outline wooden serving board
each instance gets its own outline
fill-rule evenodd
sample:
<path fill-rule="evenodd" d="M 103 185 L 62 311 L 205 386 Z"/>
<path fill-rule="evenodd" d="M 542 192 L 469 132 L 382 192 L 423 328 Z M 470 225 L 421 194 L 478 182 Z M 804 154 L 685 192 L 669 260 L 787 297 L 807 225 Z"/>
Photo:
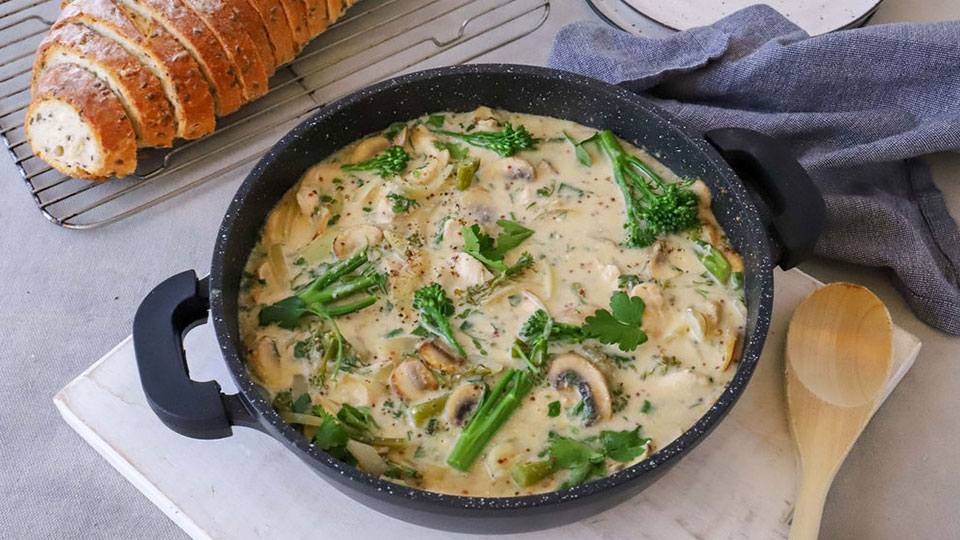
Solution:
<path fill-rule="evenodd" d="M 468 536 L 427 529 L 386 517 L 342 495 L 275 440 L 252 429 L 236 428 L 232 437 L 214 441 L 198 441 L 179 436 L 163 426 L 148 407 L 139 384 L 130 337 L 90 367 L 53 398 L 64 419 L 111 464 L 194 539 L 403 538 L 434 539 Z M 783 352 L 788 321 L 798 303 L 821 284 L 806 274 L 794 270 L 776 273 L 775 307 L 766 348 L 753 378 L 739 402 L 711 435 L 655 484 L 630 501 L 594 517 L 559 529 L 515 535 L 519 538 L 568 539 L 621 538 L 682 539 L 787 538 L 795 486 L 795 455 L 787 424 L 783 392 Z M 195 380 L 217 379 L 228 393 L 234 391 L 209 324 L 191 331 L 184 343 L 191 371 Z M 919 339 L 895 326 L 893 368 L 887 394 L 896 386 L 915 359 L 920 347 Z"/>

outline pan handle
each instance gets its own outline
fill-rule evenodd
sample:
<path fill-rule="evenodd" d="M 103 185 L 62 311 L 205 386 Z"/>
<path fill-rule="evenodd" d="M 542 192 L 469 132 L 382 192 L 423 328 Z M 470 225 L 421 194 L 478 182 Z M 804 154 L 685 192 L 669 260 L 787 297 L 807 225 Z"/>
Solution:
<path fill-rule="evenodd" d="M 755 199 L 763 220 L 775 245 L 774 260 L 784 269 L 792 268 L 811 254 L 816 242 L 823 230 L 825 218 L 825 204 L 820 192 L 801 165 L 785 146 L 775 138 L 752 130 L 741 128 L 722 128 L 706 132 L 704 136 L 717 150 L 748 187 Z"/>
<path fill-rule="evenodd" d="M 183 338 L 189 330 L 206 321 L 209 308 L 208 278 L 199 281 L 193 270 L 172 276 L 153 289 L 142 301 L 134 318 L 133 333 L 134 350 L 142 386 L 148 403 L 162 422 L 174 431 L 191 438 L 212 439 L 227 437 L 232 434 L 232 424 L 258 428 L 257 417 L 238 394 L 223 394 L 217 381 L 198 382 L 190 379 L 183 347 Z"/>

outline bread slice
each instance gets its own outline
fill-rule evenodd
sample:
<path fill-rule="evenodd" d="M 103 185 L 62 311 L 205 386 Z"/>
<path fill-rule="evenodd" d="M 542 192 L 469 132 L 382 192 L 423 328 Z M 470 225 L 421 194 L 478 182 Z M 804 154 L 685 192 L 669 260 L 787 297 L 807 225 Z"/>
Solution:
<path fill-rule="evenodd" d="M 26 138 L 37 155 L 57 170 L 71 177 L 99 180 L 112 176 L 125 176 L 133 173 L 136 166 L 136 140 L 131 121 L 113 91 L 92 73 L 72 64 L 60 64 L 44 71 L 37 79 L 32 100 L 27 110 L 25 121 Z"/>
<path fill-rule="evenodd" d="M 141 64 L 139 60 L 115 42 L 77 24 L 66 23 L 51 31 L 38 47 L 33 73 L 34 82 L 43 71 L 58 64 L 75 64 L 93 73 L 113 90 L 130 118 L 140 147 L 170 147 L 177 132 L 172 107 L 158 78 Z"/>
<path fill-rule="evenodd" d="M 295 55 L 299 53 L 304 45 L 308 43 L 313 36 L 310 32 L 307 15 L 306 4 L 304 0 L 279 0 L 284 11 L 294 39 Z"/>
<path fill-rule="evenodd" d="M 305 0 L 308 28 L 310 35 L 310 39 L 312 39 L 324 31 L 328 25 L 328 18 L 327 13 L 326 0 Z"/>
<path fill-rule="evenodd" d="M 326 11 L 328 24 L 332 24 L 340 17 L 343 12 L 343 4 L 342 0 L 326 0 Z"/>
<path fill-rule="evenodd" d="M 261 20 L 247 0 L 183 0 L 217 37 L 239 71 L 239 75 L 246 102 L 255 99 L 266 93 L 268 76 L 272 74 L 273 64 L 272 52 Z"/>
<path fill-rule="evenodd" d="M 250 0 L 250 3 L 258 13 L 264 24 L 276 65 L 278 67 L 291 61 L 298 50 L 295 46 L 293 34 L 285 12 L 279 0 Z"/>
<path fill-rule="evenodd" d="M 177 136 L 186 139 L 195 139 L 213 131 L 216 123 L 214 103 L 210 88 L 192 57 L 163 27 L 152 20 L 141 19 L 142 28 L 138 28 L 125 13 L 110 0 L 79 0 L 64 8 L 55 26 L 59 27 L 67 23 L 79 24 L 117 43 L 133 55 L 158 78 L 168 99 L 173 107 L 177 124 Z"/>

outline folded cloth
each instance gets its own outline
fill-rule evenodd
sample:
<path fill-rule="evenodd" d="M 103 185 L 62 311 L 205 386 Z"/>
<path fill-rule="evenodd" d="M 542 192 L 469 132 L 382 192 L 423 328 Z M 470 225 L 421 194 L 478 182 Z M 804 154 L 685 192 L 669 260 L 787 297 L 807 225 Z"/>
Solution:
<path fill-rule="evenodd" d="M 741 10 L 707 27 L 694 28 L 662 39 L 639 38 L 598 23 L 573 23 L 558 33 L 549 61 L 552 67 L 585 74 L 643 94 L 700 133 L 716 127 L 747 127 L 779 138 L 792 150 L 823 192 L 827 210 L 825 231 L 816 247 L 816 253 L 826 258 L 892 270 L 897 285 L 918 317 L 937 328 L 960 336 L 960 233 L 919 155 L 960 148 L 960 22 L 881 25 L 811 37 L 772 8 L 760 5 Z"/>

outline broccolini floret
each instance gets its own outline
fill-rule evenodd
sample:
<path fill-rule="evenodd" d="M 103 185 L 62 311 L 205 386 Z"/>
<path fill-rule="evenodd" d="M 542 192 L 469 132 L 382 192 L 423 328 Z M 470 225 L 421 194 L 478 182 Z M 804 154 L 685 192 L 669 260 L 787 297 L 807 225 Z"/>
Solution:
<path fill-rule="evenodd" d="M 466 352 L 457 341 L 449 321 L 449 317 L 453 316 L 455 311 L 453 303 L 439 284 L 432 283 L 415 291 L 412 304 L 414 309 L 418 310 L 420 315 L 420 326 L 424 329 L 442 339 L 456 352 L 461 356 L 466 357 Z"/>
<path fill-rule="evenodd" d="M 357 171 L 368 171 L 372 170 L 377 171 L 380 176 L 384 178 L 394 175 L 398 175 L 405 170 L 410 158 L 409 154 L 400 146 L 394 145 L 372 158 L 353 164 L 340 166 L 342 170 L 350 172 Z"/>
<path fill-rule="evenodd" d="M 625 226 L 627 230 L 627 236 L 623 243 L 628 247 L 641 248 L 652 244 L 658 236 L 679 232 L 692 228 L 698 223 L 698 196 L 684 185 L 666 182 L 640 159 L 625 152 L 618 140 L 611 131 L 600 131 L 595 137 L 599 145 L 611 162 L 614 178 L 623 193 L 627 207 L 628 221 Z"/>

